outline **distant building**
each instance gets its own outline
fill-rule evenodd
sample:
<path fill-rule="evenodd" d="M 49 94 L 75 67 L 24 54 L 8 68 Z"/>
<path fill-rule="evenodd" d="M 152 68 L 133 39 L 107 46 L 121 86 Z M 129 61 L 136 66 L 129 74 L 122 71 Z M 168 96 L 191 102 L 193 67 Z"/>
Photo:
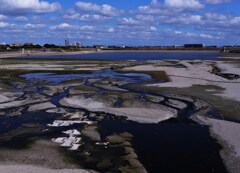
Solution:
<path fill-rule="evenodd" d="M 20 47 L 24 45 L 21 43 L 13 43 L 12 46 L 15 47 Z"/>
<path fill-rule="evenodd" d="M 76 41 L 75 43 L 74 41 L 74 46 L 77 47 L 81 47 L 81 43 Z"/>
<path fill-rule="evenodd" d="M 184 48 L 203 48 L 205 46 L 202 44 L 186 44 L 185 43 Z"/>
<path fill-rule="evenodd" d="M 66 47 L 70 46 L 70 43 L 69 38 L 66 38 L 65 41 L 65 45 Z"/>

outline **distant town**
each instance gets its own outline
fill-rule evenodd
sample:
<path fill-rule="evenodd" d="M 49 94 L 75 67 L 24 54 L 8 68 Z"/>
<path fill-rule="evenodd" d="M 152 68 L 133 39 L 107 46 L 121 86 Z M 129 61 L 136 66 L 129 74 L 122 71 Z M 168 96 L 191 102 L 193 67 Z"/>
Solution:
<path fill-rule="evenodd" d="M 203 44 L 188 44 L 180 45 L 158 46 L 136 46 L 114 45 L 101 45 L 83 46 L 81 42 L 80 41 L 76 41 L 72 42 L 67 37 L 64 41 L 64 45 L 60 45 L 52 44 L 47 43 L 43 45 L 31 43 L 11 43 L 13 44 L 0 43 L 0 52 L 4 53 L 5 52 L 15 52 L 24 53 L 36 51 L 39 52 L 39 51 L 46 52 L 52 51 L 55 52 L 65 52 L 76 51 L 93 50 L 97 51 L 106 50 L 215 50 L 220 51 L 224 53 L 240 53 L 240 45 L 227 45 L 221 46 L 211 45 L 207 46 Z"/>

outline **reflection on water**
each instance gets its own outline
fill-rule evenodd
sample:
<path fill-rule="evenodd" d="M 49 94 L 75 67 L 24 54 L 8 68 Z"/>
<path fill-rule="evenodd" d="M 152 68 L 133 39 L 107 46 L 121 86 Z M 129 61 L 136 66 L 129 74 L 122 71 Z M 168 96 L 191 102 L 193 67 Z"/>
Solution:
<path fill-rule="evenodd" d="M 71 80 L 76 79 L 81 79 L 83 80 L 97 78 L 112 78 L 121 79 L 133 82 L 137 82 L 149 80 L 151 79 L 151 76 L 141 73 L 125 73 L 127 74 L 118 73 L 112 70 L 108 69 L 107 70 L 103 70 L 94 72 L 90 74 L 73 74 L 61 75 L 53 73 L 30 73 L 22 75 L 20 76 L 28 80 L 40 80 L 52 82 L 57 84 L 60 83 Z"/>

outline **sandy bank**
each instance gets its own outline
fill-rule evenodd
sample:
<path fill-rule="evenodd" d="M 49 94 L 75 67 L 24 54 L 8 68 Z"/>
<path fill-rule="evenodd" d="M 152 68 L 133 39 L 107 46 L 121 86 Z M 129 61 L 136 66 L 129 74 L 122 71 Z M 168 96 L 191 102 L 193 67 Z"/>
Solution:
<path fill-rule="evenodd" d="M 55 56 L 60 55 L 58 56 L 65 55 L 72 55 L 83 54 L 92 53 L 96 53 L 96 51 L 76 51 L 74 52 L 38 52 L 22 53 L 0 53 L 0 59 L 3 58 L 9 58 L 20 57 L 24 57 L 29 56 L 27 57 L 36 56 L 52 56 L 57 55 Z"/>
<path fill-rule="evenodd" d="M 212 73 L 212 65 L 218 66 L 223 72 L 236 74 L 240 76 L 240 68 L 233 64 L 229 62 L 221 61 L 200 61 L 197 63 L 194 61 L 178 61 L 187 68 L 178 68 L 163 66 L 155 66 L 151 64 L 145 65 L 141 65 L 130 67 L 124 68 L 124 70 L 143 71 L 165 71 L 168 76 L 170 80 L 169 82 L 161 83 L 154 83 L 147 86 L 164 87 L 183 88 L 187 88 L 196 85 L 213 85 L 218 86 L 225 89 L 222 93 L 216 94 L 224 98 L 234 99 L 232 100 L 240 101 L 240 92 L 238 91 L 240 86 L 240 79 L 233 80 L 229 80 L 220 76 L 216 75 Z"/>
<path fill-rule="evenodd" d="M 88 171 L 80 169 L 64 169 L 60 170 L 60 169 L 57 170 L 44 168 L 36 167 L 28 165 L 0 165 L 0 172 L 3 173 L 95 173 L 92 171 Z"/>
<path fill-rule="evenodd" d="M 76 108 L 84 108 L 90 111 L 97 112 L 103 112 L 113 114 L 119 116 L 124 116 L 128 118 L 130 120 L 135 121 L 141 123 L 158 123 L 165 120 L 175 117 L 177 113 L 177 111 L 173 109 L 159 105 L 159 109 L 143 108 L 139 107 L 121 108 L 116 108 L 110 107 L 101 102 L 92 100 L 91 98 L 87 99 L 78 96 L 74 96 L 69 98 L 65 98 L 60 101 L 60 104 L 64 106 Z"/>
<path fill-rule="evenodd" d="M 218 141 L 222 144 L 224 148 L 221 152 L 221 157 L 223 158 L 226 165 L 229 171 L 230 172 L 235 173 L 239 173 L 240 167 L 240 132 L 239 134 L 240 128 L 240 124 L 238 123 L 231 122 L 227 121 L 214 119 L 200 116 L 197 116 L 197 120 L 198 119 L 206 124 L 210 126 L 211 133 L 213 137 L 217 138 Z"/>

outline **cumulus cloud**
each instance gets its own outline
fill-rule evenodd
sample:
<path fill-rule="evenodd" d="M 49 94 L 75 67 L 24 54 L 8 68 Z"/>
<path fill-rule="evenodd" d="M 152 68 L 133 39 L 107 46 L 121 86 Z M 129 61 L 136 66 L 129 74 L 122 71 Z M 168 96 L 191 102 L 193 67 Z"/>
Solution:
<path fill-rule="evenodd" d="M 45 13 L 54 12 L 60 9 L 61 7 L 59 3 L 50 3 L 45 1 L 37 0 L 0 0 L 0 5 L 1 3 L 0 10 L 2 14 L 18 15 L 20 14 L 37 13 Z"/>
<path fill-rule="evenodd" d="M 203 8 L 205 6 L 202 4 L 197 0 L 165 0 L 164 3 L 167 7 L 181 9 L 190 9 L 194 10 Z"/>
<path fill-rule="evenodd" d="M 5 22 L 0 22 L 0 28 L 4 28 L 10 26 L 10 24 Z"/>
<path fill-rule="evenodd" d="M 23 24 L 23 28 L 28 29 L 41 29 L 47 26 L 44 24 L 33 24 L 29 23 L 24 25 Z"/>
<path fill-rule="evenodd" d="M 111 18 L 113 17 L 103 15 L 95 14 L 85 14 L 81 15 L 81 14 L 74 11 L 70 11 L 68 14 L 64 15 L 64 18 L 73 20 L 77 20 L 87 22 L 103 22 L 105 21 L 113 19 Z"/>
<path fill-rule="evenodd" d="M 200 37 L 210 39 L 221 39 L 218 37 L 216 37 L 212 35 L 208 34 L 200 34 Z"/>
<path fill-rule="evenodd" d="M 157 28 L 153 26 L 151 26 L 150 29 L 152 31 L 157 31 Z"/>
<path fill-rule="evenodd" d="M 28 21 L 28 18 L 24 16 L 17 16 L 19 17 L 15 17 L 14 20 L 20 22 L 24 22 Z"/>
<path fill-rule="evenodd" d="M 0 20 L 4 20 L 7 19 L 7 16 L 3 15 L 0 14 Z"/>
<path fill-rule="evenodd" d="M 119 19 L 119 24 L 124 25 L 140 25 L 144 24 L 140 21 L 132 18 L 124 18 L 120 20 Z"/>
<path fill-rule="evenodd" d="M 94 3 L 88 2 L 76 2 L 75 5 L 79 10 L 89 12 L 93 12 L 104 15 L 111 16 L 116 16 L 120 14 L 120 11 L 117 9 L 107 4 L 99 5 Z"/>
<path fill-rule="evenodd" d="M 50 30 L 86 30 L 90 31 L 88 30 L 92 30 L 95 28 L 92 26 L 86 25 L 84 26 L 72 25 L 68 23 L 61 23 L 61 24 L 53 26 L 50 27 Z"/>

